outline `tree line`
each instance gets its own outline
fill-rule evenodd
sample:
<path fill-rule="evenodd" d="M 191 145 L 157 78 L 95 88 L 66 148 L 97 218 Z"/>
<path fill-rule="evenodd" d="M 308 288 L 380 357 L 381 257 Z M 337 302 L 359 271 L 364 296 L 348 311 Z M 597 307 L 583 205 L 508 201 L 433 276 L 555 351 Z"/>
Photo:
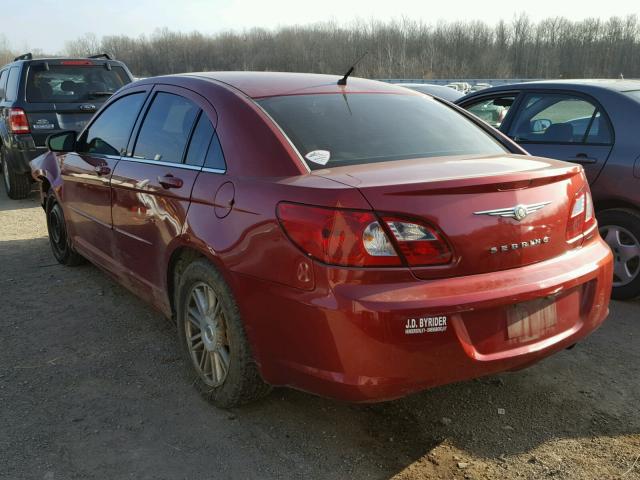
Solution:
<path fill-rule="evenodd" d="M 501 20 L 492 25 L 479 21 L 464 21 L 429 23 L 407 19 L 384 21 L 356 21 L 346 24 L 329 22 L 300 26 L 287 26 L 272 30 L 255 28 L 244 31 L 229 31 L 208 35 L 199 32 L 183 33 L 163 28 L 148 36 L 133 37 L 122 35 L 98 37 L 90 33 L 66 44 L 66 55 L 84 56 L 98 52 L 107 52 L 124 61 L 136 76 L 148 76 L 180 72 L 218 70 L 249 70 L 294 71 L 343 74 L 355 59 L 367 52 L 357 68 L 356 75 L 377 78 L 517 78 L 640 77 L 640 24 L 636 15 L 603 19 L 591 18 L 578 21 L 557 17 L 534 22 L 523 13 L 510 21 Z"/>

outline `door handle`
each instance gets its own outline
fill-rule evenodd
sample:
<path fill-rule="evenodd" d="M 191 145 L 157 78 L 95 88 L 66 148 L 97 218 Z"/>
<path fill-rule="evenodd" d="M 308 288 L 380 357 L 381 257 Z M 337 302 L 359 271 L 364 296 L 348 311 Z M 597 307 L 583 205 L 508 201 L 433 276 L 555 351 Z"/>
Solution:
<path fill-rule="evenodd" d="M 107 175 L 111 173 L 111 169 L 106 165 L 98 165 L 93 168 L 98 176 Z"/>
<path fill-rule="evenodd" d="M 179 178 L 175 177 L 171 174 L 168 174 L 164 176 L 159 176 L 157 179 L 159 184 L 165 189 L 176 188 L 181 188 L 183 185 L 183 180 Z"/>
<path fill-rule="evenodd" d="M 590 164 L 595 163 L 599 160 L 596 158 L 590 157 L 585 153 L 579 153 L 574 156 L 574 157 L 569 159 L 569 161 L 572 161 L 577 163 L 586 164 Z"/>

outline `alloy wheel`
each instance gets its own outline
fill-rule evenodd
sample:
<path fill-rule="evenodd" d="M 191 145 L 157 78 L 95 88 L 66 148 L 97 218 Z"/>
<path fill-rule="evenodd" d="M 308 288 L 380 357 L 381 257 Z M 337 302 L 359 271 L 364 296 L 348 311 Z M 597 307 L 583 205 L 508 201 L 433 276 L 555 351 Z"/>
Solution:
<path fill-rule="evenodd" d="M 640 241 L 628 230 L 621 226 L 615 225 L 607 225 L 600 228 L 600 233 L 611 249 L 614 257 L 614 275 L 613 286 L 618 287 L 627 285 L 633 281 L 640 273 Z"/>
<path fill-rule="evenodd" d="M 193 286 L 189 294 L 186 307 L 185 336 L 192 361 L 197 372 L 208 386 L 217 387 L 223 384 L 229 372 L 230 357 L 229 342 L 227 332 L 227 325 L 220 299 L 213 289 L 208 284 L 201 282 Z"/>

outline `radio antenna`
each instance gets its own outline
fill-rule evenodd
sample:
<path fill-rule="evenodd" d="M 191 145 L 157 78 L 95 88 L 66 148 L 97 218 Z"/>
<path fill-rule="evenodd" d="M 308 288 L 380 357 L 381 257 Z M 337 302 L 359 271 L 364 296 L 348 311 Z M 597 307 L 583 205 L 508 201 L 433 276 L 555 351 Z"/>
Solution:
<path fill-rule="evenodd" d="M 347 84 L 347 80 L 354 70 L 356 66 L 368 52 L 366 50 L 352 65 L 348 70 L 344 76 L 339 80 L 338 79 L 337 85 L 344 86 L 348 85 Z"/>

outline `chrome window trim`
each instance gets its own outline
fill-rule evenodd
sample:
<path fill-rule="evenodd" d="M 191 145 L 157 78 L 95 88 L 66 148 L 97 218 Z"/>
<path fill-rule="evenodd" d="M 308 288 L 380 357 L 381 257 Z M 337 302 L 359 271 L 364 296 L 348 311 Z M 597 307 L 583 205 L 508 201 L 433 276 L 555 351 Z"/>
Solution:
<path fill-rule="evenodd" d="M 227 173 L 225 169 L 221 169 L 197 166 L 182 163 L 178 163 L 161 161 L 151 160 L 132 157 L 125 156 L 121 157 L 116 157 L 122 160 L 132 162 L 154 165 L 171 167 L 184 169 L 198 171 L 202 171 L 210 173 L 223 174 Z"/>
<path fill-rule="evenodd" d="M 219 174 L 225 174 L 227 170 L 223 169 L 213 168 L 207 167 L 203 167 L 202 170 L 204 172 Z"/>
<path fill-rule="evenodd" d="M 140 158 L 131 157 L 123 156 L 121 160 L 138 163 L 155 165 L 171 167 L 200 171 L 202 167 L 180 163 L 151 160 Z"/>

